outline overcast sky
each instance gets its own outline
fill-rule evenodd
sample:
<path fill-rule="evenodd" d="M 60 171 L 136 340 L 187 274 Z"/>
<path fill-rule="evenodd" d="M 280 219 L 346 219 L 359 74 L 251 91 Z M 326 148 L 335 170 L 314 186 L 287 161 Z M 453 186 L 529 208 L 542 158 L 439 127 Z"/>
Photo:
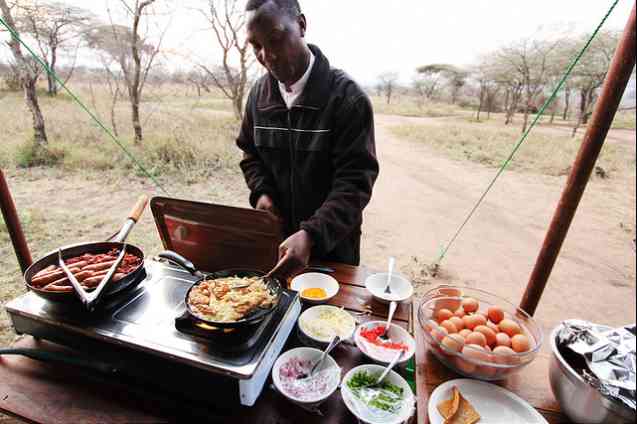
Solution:
<path fill-rule="evenodd" d="M 532 1 L 510 0 L 449 0 L 443 1 L 409 0 L 301 0 L 301 5 L 308 20 L 307 40 L 319 46 L 334 65 L 345 70 L 362 84 L 373 84 L 378 75 L 386 71 L 397 71 L 404 82 L 410 81 L 416 66 L 432 63 L 447 63 L 463 65 L 472 63 L 480 53 L 485 53 L 511 41 L 539 33 L 572 32 L 591 32 L 612 4 L 612 0 L 536 0 Z M 173 52 L 180 52 L 187 56 L 192 52 L 212 65 L 219 60 L 212 33 L 205 30 L 205 21 L 188 6 L 206 5 L 206 0 L 170 0 L 170 15 L 155 17 L 158 26 L 163 26 L 170 19 L 171 25 L 164 45 Z M 115 11 L 122 8 L 120 0 L 60 0 L 82 7 L 90 8 L 94 13 L 106 19 L 107 3 Z M 610 29 L 623 29 L 634 0 L 621 0 L 604 28 Z M 188 61 L 177 56 L 169 56 L 171 68 L 191 66 Z M 157 0 L 158 7 L 167 0 Z"/>

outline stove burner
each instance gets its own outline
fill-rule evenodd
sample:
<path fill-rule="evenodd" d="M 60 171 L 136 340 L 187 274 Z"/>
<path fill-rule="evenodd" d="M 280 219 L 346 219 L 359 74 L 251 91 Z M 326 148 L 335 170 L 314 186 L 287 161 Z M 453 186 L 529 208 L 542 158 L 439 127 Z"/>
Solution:
<path fill-rule="evenodd" d="M 223 329 L 212 327 L 194 320 L 187 311 L 175 318 L 175 327 L 180 332 L 196 338 L 200 341 L 207 344 L 214 350 L 222 353 L 243 352 L 252 348 L 264 338 L 269 338 L 272 334 L 272 327 L 276 324 L 276 320 L 272 318 L 277 315 L 277 309 L 262 321 L 251 326 L 232 329 Z M 284 292 L 282 296 L 288 296 Z"/>

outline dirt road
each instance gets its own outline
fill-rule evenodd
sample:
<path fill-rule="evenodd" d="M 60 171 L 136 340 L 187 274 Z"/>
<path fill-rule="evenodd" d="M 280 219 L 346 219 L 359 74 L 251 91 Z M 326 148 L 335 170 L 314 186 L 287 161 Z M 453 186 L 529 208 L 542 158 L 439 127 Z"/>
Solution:
<path fill-rule="evenodd" d="M 372 201 L 366 212 L 363 249 L 363 260 L 373 266 L 382 268 L 388 255 L 395 255 L 405 270 L 414 256 L 425 262 L 435 262 L 441 248 L 451 237 L 494 175 L 496 170 L 465 161 L 459 162 L 445 158 L 423 145 L 395 139 L 389 131 L 390 126 L 408 122 L 414 123 L 427 118 L 406 118 L 379 115 L 377 119 L 377 142 L 382 168 Z M 549 326 L 567 318 L 582 318 L 611 325 L 624 324 L 635 320 L 635 252 L 633 243 L 635 222 L 635 172 L 608 180 L 595 180 L 589 185 L 537 313 Z M 550 220 L 564 185 L 565 178 L 510 172 L 505 172 L 451 249 L 442 264 L 444 281 L 485 289 L 516 302 L 521 298 Z"/>

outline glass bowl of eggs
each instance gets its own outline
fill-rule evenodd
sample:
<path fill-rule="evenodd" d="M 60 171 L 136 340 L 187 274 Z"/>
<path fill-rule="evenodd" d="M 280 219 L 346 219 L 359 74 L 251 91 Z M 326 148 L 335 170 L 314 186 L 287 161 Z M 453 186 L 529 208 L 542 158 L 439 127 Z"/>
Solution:
<path fill-rule="evenodd" d="M 541 328 L 532 317 L 506 300 L 483 290 L 442 285 L 426 293 L 418 311 L 418 320 L 423 329 L 428 348 L 440 361 L 455 372 L 468 377 L 491 381 L 505 379 L 533 361 L 543 342 L 543 334 Z"/>

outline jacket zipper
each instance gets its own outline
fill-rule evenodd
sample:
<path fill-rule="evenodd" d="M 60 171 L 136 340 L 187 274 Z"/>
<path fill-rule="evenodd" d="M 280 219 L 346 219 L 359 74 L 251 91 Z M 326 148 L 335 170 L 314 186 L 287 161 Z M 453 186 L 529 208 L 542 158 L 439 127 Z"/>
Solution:
<path fill-rule="evenodd" d="M 297 225 L 296 219 L 295 200 L 295 162 L 296 164 L 295 155 L 295 147 L 293 139 L 291 120 L 291 110 L 288 110 L 287 114 L 287 118 L 289 138 L 290 160 L 291 160 L 290 169 L 290 181 L 291 203 L 292 232 L 295 232 Z"/>

